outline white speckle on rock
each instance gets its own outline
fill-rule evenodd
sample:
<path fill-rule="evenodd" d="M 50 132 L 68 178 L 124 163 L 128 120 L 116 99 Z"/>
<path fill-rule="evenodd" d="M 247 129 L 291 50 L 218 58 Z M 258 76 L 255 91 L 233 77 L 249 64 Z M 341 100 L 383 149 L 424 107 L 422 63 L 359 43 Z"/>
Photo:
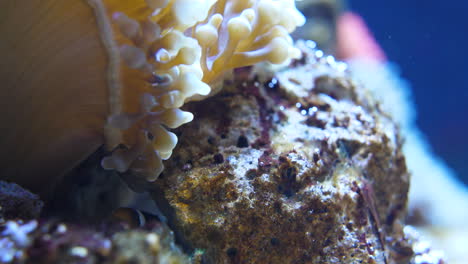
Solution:
<path fill-rule="evenodd" d="M 28 234 L 36 229 L 37 225 L 38 225 L 37 221 L 33 220 L 25 224 L 17 224 L 19 223 L 13 221 L 9 221 L 6 223 L 6 227 L 5 229 L 1 234 L 5 236 L 9 236 L 16 244 L 17 246 L 22 247 L 26 247 L 28 246 L 30 242 L 28 238 Z"/>
<path fill-rule="evenodd" d="M 228 156 L 227 161 L 232 167 L 232 174 L 234 177 L 231 181 L 234 183 L 238 190 L 238 193 L 241 194 L 237 200 L 228 204 L 229 207 L 233 206 L 236 203 L 243 197 L 249 197 L 249 195 L 255 191 L 250 181 L 246 175 L 249 170 L 258 169 L 258 160 L 262 155 L 264 151 L 253 149 L 246 149 L 239 153 L 239 157 L 233 156 Z"/>
<path fill-rule="evenodd" d="M 75 256 L 73 257 L 85 258 L 88 254 L 88 249 L 83 247 L 77 246 L 70 249 L 70 255 Z"/>

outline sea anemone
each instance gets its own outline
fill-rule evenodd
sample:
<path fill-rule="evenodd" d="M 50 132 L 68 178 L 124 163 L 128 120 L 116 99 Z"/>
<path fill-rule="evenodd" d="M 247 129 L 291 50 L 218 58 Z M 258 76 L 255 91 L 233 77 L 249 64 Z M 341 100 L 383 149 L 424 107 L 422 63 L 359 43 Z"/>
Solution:
<path fill-rule="evenodd" d="M 178 138 L 169 130 L 192 120 L 194 115 L 179 109 L 188 100 L 201 99 L 210 94 L 213 84 L 221 79 L 224 73 L 234 68 L 253 64 L 264 60 L 274 63 L 282 63 L 298 54 L 288 33 L 305 22 L 304 17 L 295 9 L 294 0 L 74 0 L 67 1 L 49 0 L 17 0 L 0 2 L 0 31 L 3 37 L 0 43 L 0 70 L 3 132 L 0 138 L 0 177 L 17 182 L 35 191 L 44 191 L 59 177 L 104 145 L 111 154 L 102 160 L 103 167 L 154 181 L 163 169 L 162 160 L 169 158 Z"/>

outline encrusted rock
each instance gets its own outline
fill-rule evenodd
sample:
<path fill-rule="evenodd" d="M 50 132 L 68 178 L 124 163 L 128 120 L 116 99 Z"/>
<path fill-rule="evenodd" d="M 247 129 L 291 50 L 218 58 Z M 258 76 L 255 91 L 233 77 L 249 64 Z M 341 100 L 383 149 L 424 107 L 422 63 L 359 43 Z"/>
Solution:
<path fill-rule="evenodd" d="M 391 120 L 366 93 L 365 89 L 354 84 L 347 75 L 344 64 L 339 64 L 331 58 L 322 58 L 320 52 L 307 48 L 304 42 L 301 46 L 305 56 L 302 60 L 293 62 L 292 67 L 273 76 L 248 69 L 236 72 L 234 81 L 226 83 L 222 93 L 202 102 L 190 104 L 186 107 L 198 117 L 193 122 L 178 130 L 181 141 L 168 162 L 162 178 L 155 186 L 154 197 L 163 208 L 176 234 L 188 250 L 205 249 L 205 263 L 397 263 L 393 248 L 404 238 L 401 224 L 406 208 L 408 185 L 408 177 L 397 128 Z"/>
<path fill-rule="evenodd" d="M 0 223 L 6 221 L 4 220 L 21 218 L 22 219 L 31 219 L 38 218 L 41 212 L 43 206 L 43 202 L 39 198 L 38 196 L 24 189 L 15 183 L 11 183 L 0 181 Z"/>
<path fill-rule="evenodd" d="M 0 227 L 0 263 L 79 263 L 91 264 L 96 263 L 137 263 L 141 264 L 164 263 L 180 264 L 189 263 L 189 258 L 174 244 L 172 232 L 163 224 L 154 222 L 138 228 L 129 229 L 129 226 L 118 223 L 103 223 L 101 228 L 72 224 L 50 220 L 44 221 L 31 220 L 27 222 L 19 221 L 9 221 Z"/>

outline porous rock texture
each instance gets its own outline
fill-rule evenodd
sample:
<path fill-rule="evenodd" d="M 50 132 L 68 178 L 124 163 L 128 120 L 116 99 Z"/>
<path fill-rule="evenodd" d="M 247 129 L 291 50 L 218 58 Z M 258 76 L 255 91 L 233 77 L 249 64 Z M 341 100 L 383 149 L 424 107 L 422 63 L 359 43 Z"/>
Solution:
<path fill-rule="evenodd" d="M 197 116 L 193 122 L 177 130 L 180 141 L 160 180 L 156 181 L 153 194 L 165 213 L 178 238 L 188 250 L 203 249 L 205 263 L 406 263 L 414 253 L 405 241 L 402 224 L 406 208 L 409 177 L 401 151 L 402 141 L 398 135 L 398 128 L 366 91 L 348 77 L 345 65 L 334 61 L 332 57 L 321 57 L 321 53 L 307 47 L 307 42 L 298 44 L 305 56 L 283 70 L 270 72 L 253 68 L 245 68 L 236 72 L 232 81 L 225 81 L 223 92 L 202 102 L 192 102 L 185 107 Z"/>
<path fill-rule="evenodd" d="M 85 212 L 80 207 L 51 214 L 43 211 L 43 203 L 37 195 L 33 194 L 16 184 L 0 181 L 0 264 L 11 264 L 31 263 L 35 264 L 48 263 L 86 264 L 101 263 L 117 264 L 122 263 L 132 263 L 145 264 L 162 263 L 181 264 L 190 263 L 190 258 L 181 251 L 179 247 L 175 245 L 172 231 L 154 215 L 147 214 L 127 208 L 120 208 L 104 219 L 99 214 L 94 223 L 90 223 L 88 212 L 95 212 L 101 206 L 96 206 Z M 71 192 L 70 196 L 76 196 L 75 201 L 67 200 L 71 207 L 77 206 L 77 201 L 81 199 L 82 203 L 90 205 L 94 198 L 94 203 L 102 203 L 110 207 L 110 204 L 97 197 L 91 191 L 91 185 L 83 186 L 71 184 L 78 189 L 85 187 L 81 192 Z M 85 176 L 89 173 L 96 177 L 98 172 L 93 164 L 83 164 L 75 173 L 78 176 Z M 62 214 L 70 214 L 76 217 L 72 220 L 62 221 Z M 120 190 L 116 190 L 113 199 L 124 193 Z M 95 182 L 96 190 L 102 190 L 102 184 Z M 109 179 L 109 174 L 102 174 L 100 180 Z M 193 254 L 192 258 L 195 262 L 198 256 Z M 110 186 L 118 186 L 115 182 Z M 83 198 L 83 194 L 91 196 Z M 92 162 L 94 157 L 87 162 Z M 64 192 L 70 192 L 69 188 Z"/>
<path fill-rule="evenodd" d="M 0 227 L 0 263 L 32 263 L 36 264 L 47 263 L 88 264 L 100 263 L 119 264 L 129 263 L 148 264 L 160 263 L 183 264 L 189 264 L 189 257 L 183 254 L 179 248 L 174 244 L 172 232 L 163 224 L 155 222 L 150 223 L 138 228 L 126 226 L 119 223 L 106 223 L 100 227 L 72 224 L 50 219 L 46 221 L 31 220 L 26 222 L 20 221 L 9 221 Z"/>

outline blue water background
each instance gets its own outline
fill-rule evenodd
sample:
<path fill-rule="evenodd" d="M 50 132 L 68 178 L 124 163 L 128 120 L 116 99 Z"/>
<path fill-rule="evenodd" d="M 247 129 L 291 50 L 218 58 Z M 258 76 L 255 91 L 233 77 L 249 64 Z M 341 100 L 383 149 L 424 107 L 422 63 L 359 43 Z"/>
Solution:
<path fill-rule="evenodd" d="M 365 0 L 353 0 L 350 4 L 352 10 L 363 16 L 374 35 L 385 51 L 390 61 L 397 63 L 401 69 L 402 76 L 410 82 L 413 89 L 413 97 L 416 104 L 418 115 L 417 123 L 419 127 L 427 137 L 436 153 L 451 167 L 464 182 L 468 184 L 468 1 L 404 0 L 385 1 Z"/>

